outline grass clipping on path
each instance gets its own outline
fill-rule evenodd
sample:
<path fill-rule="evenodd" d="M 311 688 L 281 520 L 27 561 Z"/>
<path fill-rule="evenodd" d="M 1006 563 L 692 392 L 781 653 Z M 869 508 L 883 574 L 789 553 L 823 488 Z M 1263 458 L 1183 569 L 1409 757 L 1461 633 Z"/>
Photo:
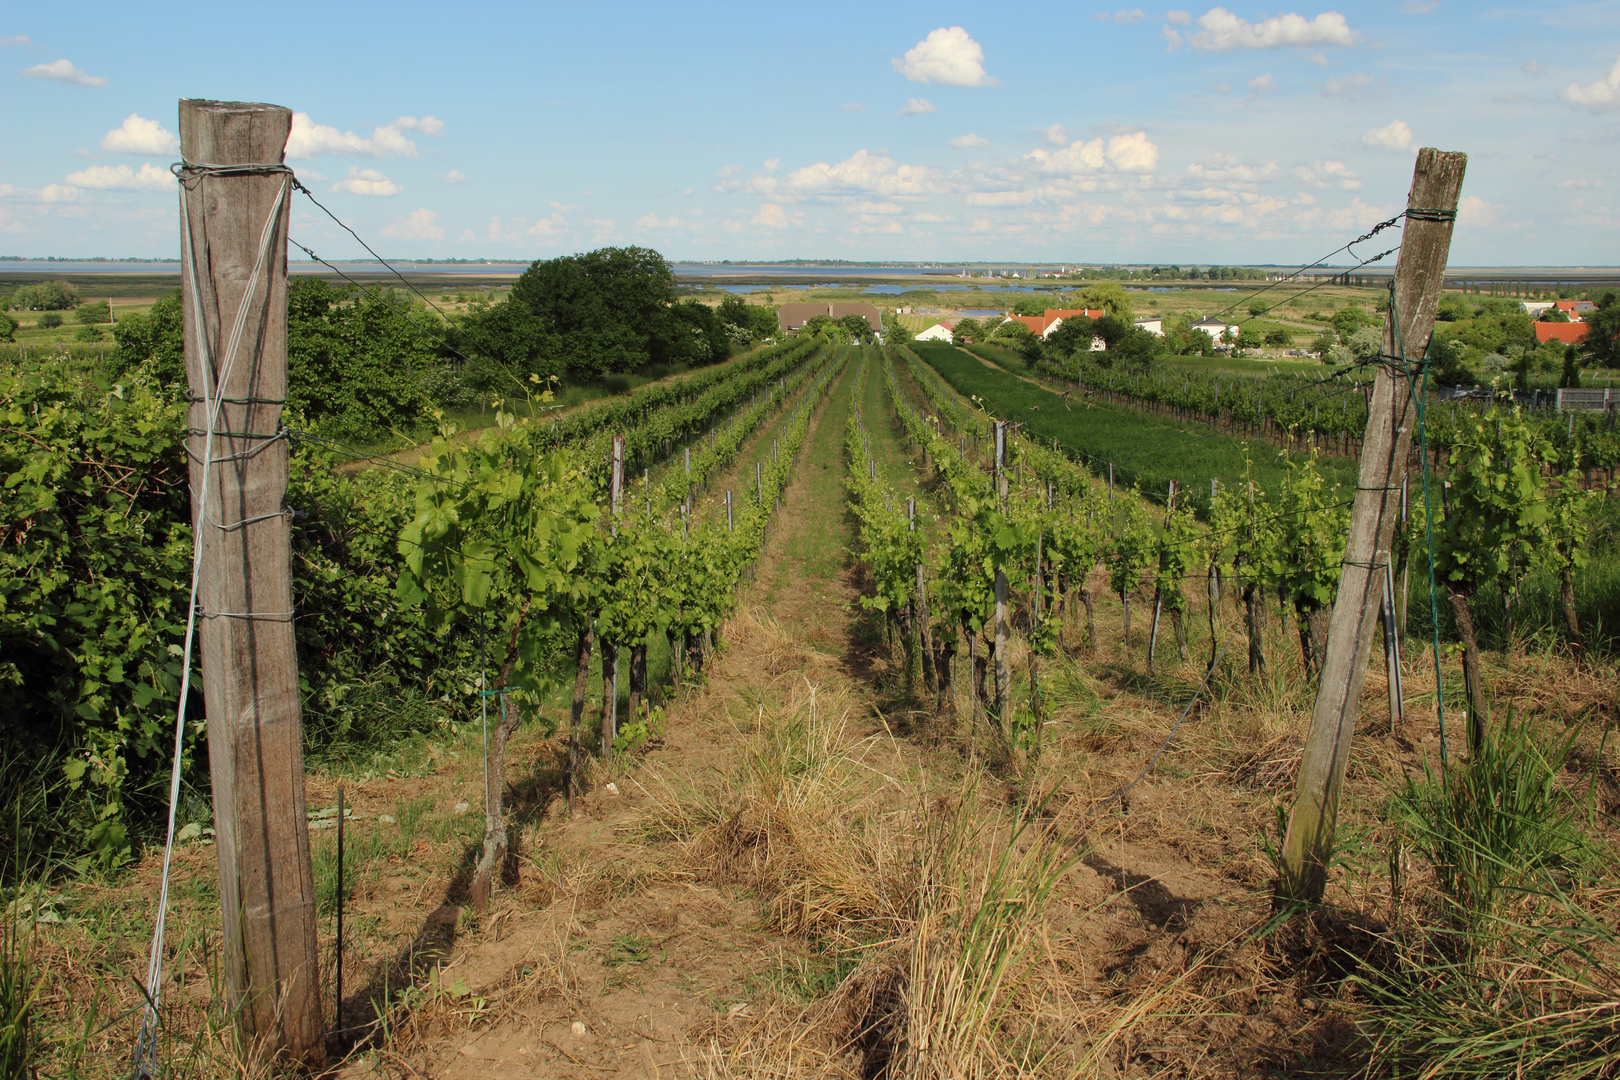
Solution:
<path fill-rule="evenodd" d="M 981 791 L 981 776 L 973 766 L 943 791 L 931 790 L 926 776 L 896 777 L 907 757 L 883 730 L 862 734 L 848 692 L 814 684 L 815 660 L 807 659 L 810 675 L 783 676 L 779 704 L 758 703 L 737 726 L 745 748 L 733 770 L 706 788 L 652 776 L 646 785 L 654 801 L 643 824 L 649 834 L 680 844 L 684 874 L 757 894 L 773 928 L 854 966 L 829 994 L 808 1004 L 773 999 L 761 1013 L 738 1014 L 717 1022 L 702 1062 L 709 1076 L 970 1076 L 1089 1075 L 1118 1034 L 1158 1005 L 1169 985 L 1115 1004 L 1091 1005 L 1075 996 L 1080 962 L 1051 924 L 1054 894 L 1080 856 Z M 784 644 L 763 622 L 732 647 L 774 652 Z"/>

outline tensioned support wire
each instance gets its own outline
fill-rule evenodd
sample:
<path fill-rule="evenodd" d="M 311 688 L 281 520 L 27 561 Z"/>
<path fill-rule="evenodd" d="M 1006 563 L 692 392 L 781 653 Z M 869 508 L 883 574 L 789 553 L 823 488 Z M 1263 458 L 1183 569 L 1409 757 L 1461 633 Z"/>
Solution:
<path fill-rule="evenodd" d="M 208 496 L 212 486 L 213 448 L 223 404 L 222 388 L 229 384 L 252 307 L 269 259 L 292 179 L 290 167 L 280 163 L 223 166 L 180 162 L 171 168 L 179 183 L 179 215 L 192 303 L 199 371 L 204 382 L 202 400 L 208 425 L 203 429 L 202 488 L 193 494 L 199 524 L 213 524 L 208 517 Z M 261 230 L 256 260 L 243 292 L 215 376 L 215 352 L 209 339 L 202 307 L 189 204 L 189 194 L 211 176 L 286 175 Z M 159 1076 L 162 1068 L 157 1053 L 164 942 L 184 744 L 184 733 L 198 613 L 197 605 L 205 532 L 199 528 L 193 535 L 193 559 L 182 660 L 182 677 L 176 711 L 165 846 L 158 904 L 144 990 L 145 1006 L 133 1056 L 132 1076 L 138 1079 Z M 239 613 L 217 612 L 213 616 L 241 618 L 290 618 L 292 613 Z"/>

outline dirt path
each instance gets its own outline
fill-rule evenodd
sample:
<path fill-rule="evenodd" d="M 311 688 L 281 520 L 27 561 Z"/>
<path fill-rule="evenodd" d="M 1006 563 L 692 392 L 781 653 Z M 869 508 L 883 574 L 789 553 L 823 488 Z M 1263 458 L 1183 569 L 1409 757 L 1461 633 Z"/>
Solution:
<path fill-rule="evenodd" d="M 415 1010 L 416 1045 L 398 1051 L 419 1074 L 444 1080 L 582 1076 L 692 1076 L 714 1036 L 744 1027 L 785 990 L 818 988 L 829 963 L 800 937 L 779 933 L 762 914 L 758 897 L 693 874 L 685 807 L 734 781 L 740 752 L 758 735 L 764 717 L 807 709 L 839 714 L 876 783 L 908 797 L 912 786 L 896 779 L 917 772 L 917 750 L 891 737 L 869 689 L 876 643 L 858 603 L 859 577 L 844 505 L 842 441 L 856 364 L 850 362 L 819 410 L 752 588 L 726 630 L 726 647 L 711 662 L 706 686 L 675 705 L 662 744 L 629 768 L 600 769 L 570 821 L 558 803 L 522 836 L 517 880 L 501 892 L 493 914 L 473 924 L 462 914 L 463 938 L 430 985 L 433 997 Z M 530 748 L 533 763 L 545 761 L 544 749 Z"/>

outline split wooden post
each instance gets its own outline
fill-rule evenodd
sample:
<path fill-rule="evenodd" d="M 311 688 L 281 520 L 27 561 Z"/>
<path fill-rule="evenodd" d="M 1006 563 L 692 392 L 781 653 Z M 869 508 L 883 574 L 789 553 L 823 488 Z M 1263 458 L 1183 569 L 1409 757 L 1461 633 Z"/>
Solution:
<path fill-rule="evenodd" d="M 286 390 L 286 250 L 292 178 L 281 166 L 292 119 L 291 110 L 267 104 L 181 100 L 179 124 L 186 190 L 181 279 L 186 367 L 191 398 L 187 436 L 195 541 L 201 548 L 198 613 L 221 900 L 227 1013 L 234 1012 L 251 1058 L 318 1070 L 325 1056 L 317 945 L 316 901 L 307 822 L 291 572 L 290 521 L 282 505 L 289 474 L 289 446 L 278 433 Z M 234 352 L 231 347 L 239 312 L 246 315 Z M 196 506 L 206 489 L 206 520 L 196 519 Z M 211 417 L 205 397 L 217 400 L 217 416 Z"/>
<path fill-rule="evenodd" d="M 1342 574 L 1330 621 L 1328 650 L 1320 676 L 1318 694 L 1299 772 L 1296 796 L 1283 848 L 1278 893 L 1284 899 L 1320 902 L 1333 849 L 1338 806 L 1375 625 L 1379 615 L 1400 507 L 1400 482 L 1406 471 L 1417 410 L 1405 373 L 1386 362 L 1379 367 L 1373 385 Z M 1423 148 L 1417 159 L 1382 347 L 1384 354 L 1415 366 L 1423 361 L 1439 302 L 1467 155 Z"/>

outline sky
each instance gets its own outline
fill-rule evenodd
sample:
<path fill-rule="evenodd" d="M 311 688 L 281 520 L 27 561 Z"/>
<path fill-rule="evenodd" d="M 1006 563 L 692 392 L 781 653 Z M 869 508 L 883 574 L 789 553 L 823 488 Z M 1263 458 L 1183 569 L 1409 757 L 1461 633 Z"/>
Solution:
<path fill-rule="evenodd" d="M 1106 8 L 1068 3 L 564 4 L 311 4 L 292 1 L 275 8 L 218 4 L 196 19 L 169 5 L 78 3 L 69 19 L 48 5 L 8 5 L 0 23 L 0 255 L 176 257 L 177 99 L 270 101 L 295 112 L 286 158 L 319 199 L 388 258 L 538 259 L 609 245 L 643 244 L 677 260 L 798 258 L 1065 263 L 1294 264 L 1314 259 L 1403 207 L 1418 146 L 1469 153 L 1452 265 L 1616 265 L 1620 256 L 1620 1 L 1500 5 L 1434 0 L 1273 7 Z M 330 260 L 365 256 L 359 247 L 300 195 L 291 235 Z"/>

